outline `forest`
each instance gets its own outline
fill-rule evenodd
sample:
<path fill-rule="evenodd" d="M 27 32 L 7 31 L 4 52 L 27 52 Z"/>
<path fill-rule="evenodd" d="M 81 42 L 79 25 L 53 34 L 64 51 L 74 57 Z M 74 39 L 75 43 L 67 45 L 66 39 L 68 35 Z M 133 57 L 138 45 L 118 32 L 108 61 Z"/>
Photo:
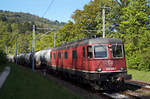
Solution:
<path fill-rule="evenodd" d="M 107 7 L 105 15 L 106 19 L 106 38 L 118 38 L 124 41 L 125 46 L 125 50 L 127 67 L 133 69 L 148 71 L 150 71 L 150 14 L 150 0 L 91 0 L 88 4 L 84 5 L 83 10 L 78 9 L 73 12 L 72 16 L 72 20 L 68 21 L 67 23 L 55 21 L 55 22 L 50 21 L 47 19 L 43 18 L 33 15 L 25 13 L 20 13 L 5 11 L 0 11 L 0 47 L 3 52 L 9 54 L 16 54 L 16 41 L 18 46 L 18 53 L 24 53 L 31 52 L 32 42 L 32 25 L 36 25 L 36 27 L 43 28 L 50 28 L 54 31 L 46 30 L 40 30 L 36 29 L 35 40 L 35 49 L 36 51 L 40 50 L 54 47 L 54 33 L 56 33 L 56 47 L 64 43 L 80 39 L 85 38 L 98 33 L 98 34 L 102 35 L 102 9 L 104 6 Z"/>

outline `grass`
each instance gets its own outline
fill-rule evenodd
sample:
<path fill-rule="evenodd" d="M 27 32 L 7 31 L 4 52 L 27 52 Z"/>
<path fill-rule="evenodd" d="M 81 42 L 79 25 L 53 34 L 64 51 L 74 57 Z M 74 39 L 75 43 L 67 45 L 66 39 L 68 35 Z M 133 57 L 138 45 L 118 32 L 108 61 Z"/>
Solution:
<path fill-rule="evenodd" d="M 42 76 L 38 73 L 33 73 L 30 69 L 19 66 L 14 64 L 9 64 L 9 66 L 11 65 L 11 72 L 6 81 L 4 85 L 0 90 L 0 99 L 81 99 L 81 97 L 75 95 L 66 89 L 55 82 L 53 81 L 48 80 L 48 78 Z M 1 69 L 2 67 L 2 66 L 0 67 Z"/>
<path fill-rule="evenodd" d="M 132 69 L 128 69 L 128 74 L 132 74 L 132 79 L 135 80 L 139 80 L 143 81 L 150 82 L 150 72 L 142 71 L 140 71 Z"/>

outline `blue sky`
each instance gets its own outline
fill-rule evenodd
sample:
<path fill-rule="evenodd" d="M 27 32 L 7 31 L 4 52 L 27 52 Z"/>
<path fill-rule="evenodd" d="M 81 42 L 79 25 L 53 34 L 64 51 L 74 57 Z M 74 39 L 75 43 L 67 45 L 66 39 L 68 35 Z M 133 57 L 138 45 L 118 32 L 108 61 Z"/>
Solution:
<path fill-rule="evenodd" d="M 47 18 L 51 20 L 56 20 L 66 22 L 69 20 L 71 20 L 71 16 L 76 9 L 83 9 L 83 7 L 84 5 L 90 3 L 88 2 L 92 0 L 54 0 L 53 4 L 52 5 L 48 11 L 44 16 L 46 18 Z M 45 12 L 49 5 L 52 0 L 1 0 L 0 5 L 0 10 L 5 10 L 17 12 L 24 12 L 34 14 L 34 15 L 43 16 L 44 12 Z"/>

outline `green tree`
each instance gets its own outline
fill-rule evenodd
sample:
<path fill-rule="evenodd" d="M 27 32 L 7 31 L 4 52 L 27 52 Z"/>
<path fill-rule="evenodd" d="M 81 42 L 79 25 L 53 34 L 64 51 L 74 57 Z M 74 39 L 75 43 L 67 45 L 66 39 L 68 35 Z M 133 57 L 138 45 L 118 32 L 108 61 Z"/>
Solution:
<path fill-rule="evenodd" d="M 122 10 L 121 21 L 119 25 L 118 32 L 115 36 L 115 37 L 122 38 L 125 43 L 126 52 L 127 58 L 127 65 L 131 68 L 135 68 L 140 70 L 141 69 L 150 66 L 146 66 L 146 64 L 144 60 L 145 55 L 143 55 L 144 51 L 146 53 L 150 53 L 146 50 L 149 46 L 150 40 L 146 38 L 149 37 L 150 30 L 149 29 L 150 19 L 148 18 L 149 14 L 147 13 L 148 7 L 146 4 L 148 2 L 145 0 L 130 0 L 130 2 L 127 7 L 123 8 Z M 146 69 L 149 70 L 149 68 Z M 149 62 L 148 64 L 150 64 Z"/>

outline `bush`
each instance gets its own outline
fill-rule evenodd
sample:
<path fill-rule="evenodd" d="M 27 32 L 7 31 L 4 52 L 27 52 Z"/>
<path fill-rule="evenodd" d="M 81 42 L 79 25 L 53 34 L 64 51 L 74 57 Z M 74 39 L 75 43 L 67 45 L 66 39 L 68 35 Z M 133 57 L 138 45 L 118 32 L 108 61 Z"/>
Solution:
<path fill-rule="evenodd" d="M 140 52 L 141 51 L 137 51 L 135 52 L 131 55 L 129 56 L 128 54 L 126 59 L 127 60 L 127 64 L 128 68 L 133 69 L 139 70 L 142 71 L 150 71 L 150 52 L 148 47 L 144 52 L 144 50 Z"/>
<path fill-rule="evenodd" d="M 148 47 L 147 49 L 140 54 L 140 63 L 138 69 L 139 70 L 150 71 L 150 51 Z"/>
<path fill-rule="evenodd" d="M 3 64 L 5 64 L 7 62 L 7 58 L 6 53 L 4 53 L 1 49 L 0 52 L 0 65 Z"/>

